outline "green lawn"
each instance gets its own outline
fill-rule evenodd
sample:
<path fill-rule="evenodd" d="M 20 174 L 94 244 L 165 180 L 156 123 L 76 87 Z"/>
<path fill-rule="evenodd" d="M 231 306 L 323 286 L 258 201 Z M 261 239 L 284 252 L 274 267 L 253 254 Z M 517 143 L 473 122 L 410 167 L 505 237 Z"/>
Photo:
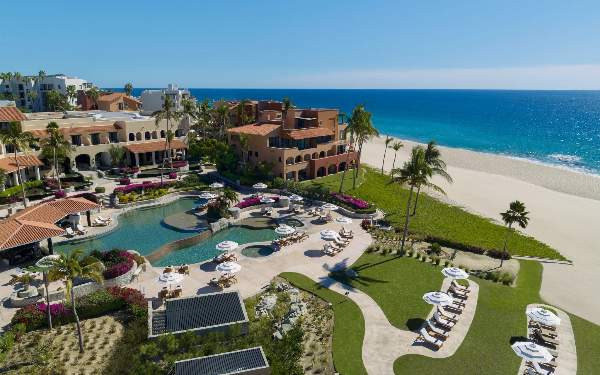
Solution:
<path fill-rule="evenodd" d="M 597 325 L 575 315 L 569 314 L 574 332 L 578 363 L 578 374 L 600 374 L 600 326 Z"/>
<path fill-rule="evenodd" d="M 458 207 L 445 204 L 424 194 L 420 194 L 416 216 L 410 216 L 409 230 L 424 235 L 428 234 L 443 236 L 461 243 L 488 248 L 502 248 L 506 235 L 506 230 L 504 226 L 493 223 L 488 219 L 469 213 Z M 373 169 L 367 167 L 366 180 L 360 187 L 347 193 L 376 206 L 386 212 L 388 220 L 399 224 L 403 226 L 409 192 L 405 189 L 399 189 L 395 195 L 393 191 L 393 186 L 387 184 L 389 176 L 380 174 Z M 545 257 L 559 259 L 565 259 L 559 252 L 545 244 L 531 237 L 518 233 L 512 233 L 509 240 L 508 251 L 514 254 Z"/>
<path fill-rule="evenodd" d="M 320 285 L 302 274 L 285 272 L 279 275 L 284 278 L 297 287 L 310 292 L 331 303 L 334 309 L 334 320 L 333 355 L 336 371 L 343 375 L 358 375 L 367 374 L 362 361 L 362 345 L 364 337 L 365 327 L 364 319 L 361 311 L 357 304 L 351 300 L 346 301 L 346 297 Z"/>
<path fill-rule="evenodd" d="M 344 173 L 336 173 L 328 176 L 305 182 L 306 183 L 318 184 L 323 185 L 327 187 L 332 191 L 338 191 L 339 189 L 343 174 Z M 342 189 L 344 191 L 349 190 L 353 188 L 353 179 L 352 170 L 348 171 L 347 170 Z M 356 179 L 356 186 L 358 186 L 364 182 L 365 182 L 364 173 L 366 168 L 360 168 L 359 175 Z"/>
<path fill-rule="evenodd" d="M 352 266 L 359 274 L 358 278 L 352 279 L 345 276 L 344 272 L 337 272 L 330 274 L 332 278 L 361 290 L 373 298 L 383 310 L 392 326 L 405 330 L 412 330 L 420 327 L 432 307 L 422 300 L 423 294 L 432 291 L 440 290 L 444 277 L 441 271 L 443 267 L 434 265 L 406 257 L 398 257 L 394 255 L 384 255 L 373 253 L 364 253 Z"/>

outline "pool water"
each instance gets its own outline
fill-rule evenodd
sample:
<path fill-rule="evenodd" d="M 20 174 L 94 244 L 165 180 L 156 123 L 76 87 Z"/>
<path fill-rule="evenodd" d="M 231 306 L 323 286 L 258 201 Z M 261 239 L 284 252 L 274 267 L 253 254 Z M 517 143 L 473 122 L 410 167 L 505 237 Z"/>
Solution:
<path fill-rule="evenodd" d="M 185 231 L 166 226 L 162 221 L 164 217 L 189 210 L 198 205 L 207 202 L 204 200 L 188 198 L 177 200 L 169 204 L 150 208 L 132 210 L 118 216 L 118 226 L 106 234 L 79 241 L 60 242 L 54 244 L 54 251 L 58 253 L 70 253 L 75 249 L 82 248 L 87 252 L 95 249 L 105 251 L 115 247 L 130 250 L 136 250 L 142 255 L 146 255 L 168 243 L 198 234 L 198 231 Z"/>
<path fill-rule="evenodd" d="M 212 258 L 222 253 L 215 248 L 218 243 L 228 240 L 236 242 L 240 245 L 255 242 L 259 242 L 270 241 L 278 237 L 277 233 L 272 228 L 256 229 L 251 229 L 244 226 L 235 226 L 217 232 L 206 240 L 198 244 L 169 253 L 163 258 L 153 263 L 152 266 L 160 266 L 179 265 L 184 263 L 191 264 L 201 262 Z"/>
<path fill-rule="evenodd" d="M 267 246 L 253 245 L 255 246 L 249 246 L 243 249 L 241 252 L 242 255 L 249 257 L 257 258 L 258 257 L 265 257 L 271 255 L 274 251 L 273 249 Z"/>
<path fill-rule="evenodd" d="M 287 225 L 295 228 L 296 227 L 302 227 L 304 226 L 303 222 L 297 219 L 288 219 L 283 222 Z"/>

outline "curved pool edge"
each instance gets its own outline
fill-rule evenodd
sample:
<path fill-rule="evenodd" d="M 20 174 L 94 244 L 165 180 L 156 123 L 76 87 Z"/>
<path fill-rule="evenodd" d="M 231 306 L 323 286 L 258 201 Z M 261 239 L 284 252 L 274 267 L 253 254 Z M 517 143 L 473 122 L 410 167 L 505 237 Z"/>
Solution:
<path fill-rule="evenodd" d="M 201 233 L 182 239 L 173 241 L 166 244 L 160 247 L 151 253 L 144 256 L 150 264 L 159 261 L 170 253 L 181 250 L 204 241 L 209 238 L 212 234 L 211 230 L 207 230 Z"/>

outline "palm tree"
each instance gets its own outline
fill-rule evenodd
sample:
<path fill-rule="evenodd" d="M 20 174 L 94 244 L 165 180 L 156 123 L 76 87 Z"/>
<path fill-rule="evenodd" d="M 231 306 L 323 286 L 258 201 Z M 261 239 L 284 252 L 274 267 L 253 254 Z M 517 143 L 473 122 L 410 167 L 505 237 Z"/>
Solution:
<path fill-rule="evenodd" d="M 58 165 L 58 156 L 60 153 L 65 154 L 68 156 L 75 150 L 75 146 L 72 145 L 69 141 L 65 140 L 64 136 L 60 133 L 58 125 L 56 122 L 51 122 L 47 125 L 46 129 L 50 137 L 43 139 L 41 142 L 42 147 L 51 147 L 53 150 L 53 166 L 54 174 L 57 179 L 58 183 L 59 191 L 61 190 L 60 175 Z"/>
<path fill-rule="evenodd" d="M 362 148 L 364 141 L 368 141 L 374 137 L 379 137 L 379 132 L 374 126 L 371 120 L 373 114 L 369 111 L 363 111 L 362 120 L 359 124 L 357 131 L 357 139 L 359 146 L 356 163 L 354 170 L 353 177 L 353 189 L 356 189 L 356 178 L 359 172 Z"/>
<path fill-rule="evenodd" d="M 395 192 L 401 187 L 406 185 L 410 186 L 410 191 L 407 205 L 401 249 L 401 254 L 403 254 L 408 227 L 410 212 L 411 201 L 413 193 L 415 187 L 421 186 L 425 186 L 443 194 L 446 194 L 441 188 L 429 181 L 432 176 L 432 169 L 426 164 L 425 159 L 424 150 L 419 147 L 414 147 L 412 150 L 411 159 L 401 168 L 392 170 L 392 178 L 389 184 L 395 184 Z"/>
<path fill-rule="evenodd" d="M 507 245 L 508 240 L 512 227 L 512 223 L 516 223 L 522 228 L 526 228 L 527 224 L 528 226 L 529 217 L 526 216 L 530 213 L 525 211 L 525 204 L 517 200 L 509 204 L 509 210 L 503 213 L 501 213 L 502 219 L 508 226 L 508 232 L 506 237 L 502 255 L 501 263 L 500 267 L 502 267 Z"/>
<path fill-rule="evenodd" d="M 386 154 L 389 143 L 391 143 L 393 140 L 394 139 L 388 136 L 390 135 L 386 135 L 385 145 L 384 158 L 383 156 L 382 168 L 381 173 L 383 174 L 384 173 L 384 169 L 385 159 Z"/>
<path fill-rule="evenodd" d="M 27 93 L 27 97 L 29 98 L 32 103 L 33 110 L 35 110 L 35 100 L 38 96 L 38 92 L 33 90 Z"/>
<path fill-rule="evenodd" d="M 224 133 L 225 135 L 225 130 L 227 127 L 227 123 L 229 112 L 229 108 L 227 105 L 221 104 L 216 108 L 217 115 L 221 124 L 219 128 L 219 140 L 222 140 Z"/>
<path fill-rule="evenodd" d="M 189 146 L 189 132 L 192 127 L 199 118 L 199 110 L 198 106 L 194 105 L 190 100 L 184 99 L 182 102 L 182 108 L 181 112 L 182 116 L 187 116 L 189 120 L 189 127 L 187 130 L 187 134 L 186 139 Z"/>
<path fill-rule="evenodd" d="M 198 113 L 199 119 L 201 119 L 203 130 L 202 134 L 203 138 L 206 136 L 206 127 L 211 125 L 214 119 L 214 115 L 212 110 L 209 105 L 210 101 L 207 97 L 203 102 L 201 102 L 198 108 Z"/>
<path fill-rule="evenodd" d="M 126 83 L 124 87 L 124 90 L 127 96 L 130 96 L 133 90 L 133 87 L 131 83 Z"/>
<path fill-rule="evenodd" d="M 8 89 L 12 94 L 12 84 L 13 74 L 10 72 L 9 72 L 5 74 L 5 78 L 7 82 L 9 87 Z"/>
<path fill-rule="evenodd" d="M 342 192 L 342 188 L 345 178 L 346 172 L 348 168 L 350 150 L 350 146 L 354 141 L 354 137 L 357 132 L 363 117 L 364 109 L 364 103 L 359 105 L 353 109 L 352 116 L 348 116 L 344 114 L 340 114 L 340 116 L 346 116 L 348 120 L 347 126 L 344 130 L 344 136 L 347 137 L 348 132 L 350 135 L 350 139 L 347 145 L 347 157 L 341 181 L 339 191 L 340 195 Z"/>
<path fill-rule="evenodd" d="M 152 113 L 151 117 L 154 117 L 157 128 L 159 127 L 162 120 L 166 120 L 166 131 L 167 137 L 165 137 L 165 145 L 162 163 L 161 174 L 161 186 L 163 185 L 164 171 L 165 162 L 167 157 L 167 149 L 170 143 L 169 138 L 170 133 L 169 121 L 179 121 L 181 117 L 181 113 L 177 111 L 173 111 L 172 107 L 172 103 L 170 95 L 165 95 L 164 106 L 161 110 L 156 111 Z"/>
<path fill-rule="evenodd" d="M 78 331 L 80 353 L 84 352 L 80 322 L 77 313 L 75 303 L 75 298 L 73 288 L 73 283 L 76 278 L 85 279 L 91 279 L 98 282 L 103 283 L 102 271 L 104 270 L 104 265 L 96 258 L 88 256 L 79 261 L 80 256 L 86 252 L 82 249 L 76 249 L 70 254 L 61 253 L 58 258 L 46 258 L 41 262 L 43 266 L 50 268 L 48 278 L 50 282 L 62 279 L 65 286 L 65 294 L 66 300 L 71 302 L 73 313 Z"/>
<path fill-rule="evenodd" d="M 17 86 L 18 84 L 19 78 L 20 80 L 22 76 L 21 75 L 19 72 L 14 72 L 13 75 L 13 79 L 14 77 L 16 84 L 17 82 Z"/>
<path fill-rule="evenodd" d="M 236 106 L 236 108 L 240 114 L 241 122 L 241 126 L 245 125 L 246 113 L 245 109 L 246 101 L 243 99 L 241 99 Z"/>
<path fill-rule="evenodd" d="M 438 175 L 445 179 L 447 182 L 452 183 L 453 181 L 450 175 L 446 171 L 446 163 L 441 160 L 441 151 L 436 146 L 434 140 L 431 140 L 424 151 L 424 156 L 426 164 L 432 169 L 432 175 Z M 414 207 L 412 215 L 415 215 L 419 196 L 421 186 L 418 186 L 418 188 Z"/>
<path fill-rule="evenodd" d="M 11 121 L 8 127 L 0 130 L 0 143 L 7 145 L 12 146 L 14 153 L 14 157 L 17 169 L 14 173 L 17 173 L 18 181 L 21 187 L 23 202 L 25 209 L 27 206 L 26 197 L 22 179 L 19 161 L 16 153 L 20 150 L 25 153 L 27 160 L 28 160 L 27 151 L 31 151 L 31 145 L 36 145 L 37 143 L 32 132 L 23 132 L 19 124 L 15 121 Z"/>
<path fill-rule="evenodd" d="M 100 94 L 96 88 L 93 87 L 86 91 L 86 94 L 87 98 L 91 100 L 94 104 L 96 108 L 97 109 L 98 109 L 98 105 L 97 104 L 100 97 Z"/>
<path fill-rule="evenodd" d="M 66 96 L 72 101 L 77 98 L 77 91 L 75 86 L 73 85 L 68 85 L 66 89 Z"/>
<path fill-rule="evenodd" d="M 286 97 L 282 99 L 283 107 L 282 114 L 283 112 L 283 118 L 287 118 L 287 111 L 292 108 L 292 98 L 290 98 L 286 96 Z"/>
<path fill-rule="evenodd" d="M 118 166 L 121 160 L 125 154 L 125 150 L 122 146 L 118 146 L 118 145 L 113 144 L 109 147 L 108 151 L 109 155 L 112 165 L 117 166 Z"/>
<path fill-rule="evenodd" d="M 46 77 L 46 74 L 44 70 L 40 70 L 38 73 L 38 75 L 41 79 L 42 83 L 43 82 L 45 77 Z"/>
<path fill-rule="evenodd" d="M 249 143 L 250 138 L 250 134 L 241 134 L 239 138 L 240 143 L 242 150 L 242 172 L 246 171 L 245 170 L 246 162 L 246 157 L 243 156 L 245 151 L 247 157 L 248 153 Z"/>
<path fill-rule="evenodd" d="M 39 79 L 37 76 L 34 76 L 30 79 L 32 79 L 32 89 L 34 88 L 37 83 L 38 83 Z M 33 91 L 31 92 L 35 92 L 35 96 L 33 96 L 32 103 L 33 107 L 33 111 L 35 111 L 35 100 L 38 96 L 38 92 L 37 91 Z"/>
<path fill-rule="evenodd" d="M 172 173 L 173 171 L 173 165 L 171 151 L 171 144 L 175 136 L 175 133 L 171 131 L 170 130 L 167 134 L 167 138 L 168 148 L 167 152 L 170 165 L 170 169 Z"/>
<path fill-rule="evenodd" d="M 399 149 L 405 146 L 401 143 L 402 142 L 396 141 L 391 147 L 394 149 L 395 153 L 392 169 L 393 170 L 394 170 L 396 157 L 397 155 L 397 151 L 401 150 Z"/>

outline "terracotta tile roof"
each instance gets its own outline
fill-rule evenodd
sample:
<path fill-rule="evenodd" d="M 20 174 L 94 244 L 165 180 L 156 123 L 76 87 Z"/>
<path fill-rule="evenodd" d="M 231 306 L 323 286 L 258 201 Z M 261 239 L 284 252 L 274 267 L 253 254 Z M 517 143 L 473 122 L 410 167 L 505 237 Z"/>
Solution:
<path fill-rule="evenodd" d="M 0 250 L 35 242 L 65 233 L 63 229 L 53 224 L 70 214 L 86 211 L 100 207 L 101 206 L 83 198 L 68 198 L 66 199 L 44 203 L 29 207 L 19 212 L 0 223 Z"/>
<path fill-rule="evenodd" d="M 333 131 L 329 129 L 325 128 L 310 128 L 306 129 L 289 131 L 289 136 L 293 139 L 297 139 L 295 140 L 315 137 L 323 136 L 334 135 Z"/>
<path fill-rule="evenodd" d="M 157 141 L 153 142 L 130 144 L 123 146 L 134 153 L 139 153 L 156 151 L 160 151 L 164 150 L 165 146 L 165 141 Z M 171 149 L 188 148 L 188 145 L 178 140 L 174 139 L 171 143 Z"/>
<path fill-rule="evenodd" d="M 83 126 L 81 127 L 59 128 L 59 133 L 63 134 L 90 133 L 106 131 L 111 131 L 123 129 L 118 125 L 112 124 L 110 125 Z M 45 129 L 41 129 L 39 130 L 31 130 L 30 132 L 37 136 L 49 135 Z"/>
<path fill-rule="evenodd" d="M 282 126 L 281 124 L 263 123 L 254 123 L 256 124 L 251 124 L 233 128 L 227 129 L 228 132 L 233 133 L 238 133 L 256 135 L 264 136 Z"/>
<path fill-rule="evenodd" d="M 20 121 L 27 120 L 28 120 L 27 116 L 26 116 L 16 107 L 12 106 L 9 106 L 5 107 L 0 107 L 0 122 Z"/>
<path fill-rule="evenodd" d="M 137 103 L 141 104 L 143 103 L 139 100 L 131 96 L 125 96 L 124 99 L 130 100 Z"/>
<path fill-rule="evenodd" d="M 101 101 L 111 101 L 126 95 L 122 92 L 115 92 L 117 93 L 112 93 L 104 95 L 103 95 L 98 99 L 99 103 Z"/>
<path fill-rule="evenodd" d="M 44 164 L 37 156 L 33 155 L 29 155 L 27 156 L 17 156 L 18 161 L 21 168 L 28 166 L 40 166 Z M 0 168 L 4 169 L 7 173 L 12 172 L 17 170 L 17 166 L 15 162 L 14 157 L 8 157 L 8 156 L 4 158 L 0 158 Z"/>

